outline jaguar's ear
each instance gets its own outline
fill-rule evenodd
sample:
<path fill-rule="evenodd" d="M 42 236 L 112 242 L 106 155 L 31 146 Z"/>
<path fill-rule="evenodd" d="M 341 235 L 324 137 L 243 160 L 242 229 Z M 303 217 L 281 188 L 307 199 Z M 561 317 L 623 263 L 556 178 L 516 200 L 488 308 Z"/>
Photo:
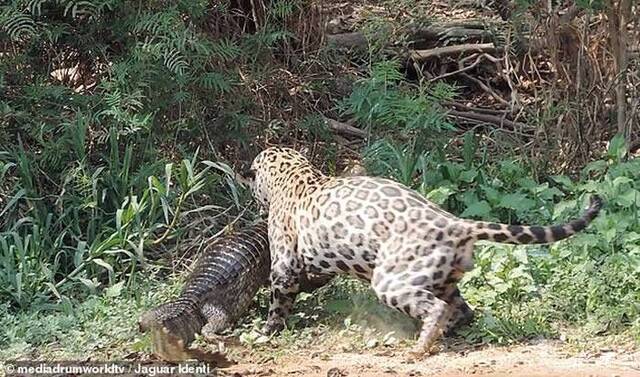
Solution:
<path fill-rule="evenodd" d="M 256 171 L 253 169 L 246 169 L 244 173 L 244 177 L 249 180 L 253 180 L 255 179 Z"/>

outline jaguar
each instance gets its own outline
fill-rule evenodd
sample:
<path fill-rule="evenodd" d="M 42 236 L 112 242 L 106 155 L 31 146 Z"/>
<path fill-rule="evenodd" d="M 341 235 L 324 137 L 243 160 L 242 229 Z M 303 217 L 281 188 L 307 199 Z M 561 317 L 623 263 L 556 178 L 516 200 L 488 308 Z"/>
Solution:
<path fill-rule="evenodd" d="M 368 282 L 381 302 L 421 322 L 420 334 L 411 354 L 417 356 L 426 354 L 441 334 L 460 320 L 469 317 L 470 310 L 460 293 L 457 282 L 474 267 L 473 254 L 474 243 L 481 240 L 511 244 L 547 244 L 564 239 L 584 229 L 599 213 L 603 202 L 599 196 L 592 194 L 589 207 L 577 218 L 566 223 L 548 226 L 510 225 L 459 218 L 441 208 L 407 186 L 386 178 L 367 176 L 332 177 L 324 174 L 301 153 L 286 147 L 271 147 L 262 151 L 254 158 L 246 175 L 254 198 L 267 213 L 271 260 L 270 283 L 270 300 L 267 320 L 261 331 L 271 334 L 282 330 L 300 288 L 300 277 L 307 273 L 332 275 L 347 274 Z"/>

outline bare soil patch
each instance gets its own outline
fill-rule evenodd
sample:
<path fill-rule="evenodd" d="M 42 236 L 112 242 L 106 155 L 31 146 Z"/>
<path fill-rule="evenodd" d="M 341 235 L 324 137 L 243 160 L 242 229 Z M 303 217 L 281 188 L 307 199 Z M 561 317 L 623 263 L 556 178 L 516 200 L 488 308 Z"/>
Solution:
<path fill-rule="evenodd" d="M 640 352 L 630 352 L 607 350 L 593 354 L 570 355 L 562 351 L 559 345 L 549 340 L 533 345 L 520 345 L 508 347 L 496 347 L 490 346 L 474 349 L 454 349 L 446 350 L 416 362 L 407 361 L 404 349 L 363 350 L 362 352 L 348 352 L 332 351 L 331 347 L 326 347 L 293 352 L 281 357 L 264 361 L 242 360 L 236 365 L 224 370 L 224 375 L 235 376 L 373 376 L 436 376 L 445 377 L 468 376 L 516 377 L 523 376 L 539 377 L 546 376 L 585 377 L 615 376 L 622 377 L 640 376 Z"/>

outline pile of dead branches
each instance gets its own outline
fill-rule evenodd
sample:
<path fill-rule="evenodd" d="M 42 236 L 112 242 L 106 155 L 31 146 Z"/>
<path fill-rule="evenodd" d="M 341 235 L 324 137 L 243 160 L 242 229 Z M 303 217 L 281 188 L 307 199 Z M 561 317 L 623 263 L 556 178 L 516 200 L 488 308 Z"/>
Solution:
<path fill-rule="evenodd" d="M 579 165 L 616 133 L 623 133 L 630 142 L 640 137 L 637 125 L 640 121 L 640 20 L 639 7 L 628 0 L 607 0 L 603 9 L 582 9 L 573 1 L 566 1 L 552 7 L 548 2 L 538 1 L 522 13 L 503 12 L 502 18 L 472 19 L 414 25 L 406 29 L 401 38 L 385 41 L 387 53 L 405 61 L 408 77 L 427 82 L 445 81 L 462 88 L 460 100 L 444 103 L 449 109 L 449 116 L 458 124 L 473 127 L 480 125 L 488 126 L 518 135 L 529 144 L 532 156 L 550 156 Z M 326 36 L 328 44 L 338 49 L 365 50 L 372 45 L 372 36 L 359 30 L 333 32 Z"/>

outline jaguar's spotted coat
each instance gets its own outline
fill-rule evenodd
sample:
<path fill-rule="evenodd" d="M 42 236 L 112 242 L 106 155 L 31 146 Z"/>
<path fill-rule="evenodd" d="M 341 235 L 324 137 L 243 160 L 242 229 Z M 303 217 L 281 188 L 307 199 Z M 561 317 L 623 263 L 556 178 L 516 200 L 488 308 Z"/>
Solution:
<path fill-rule="evenodd" d="M 263 331 L 270 333 L 281 329 L 299 289 L 299 275 L 304 271 L 329 274 L 346 273 L 370 282 L 376 294 L 382 302 L 423 322 L 416 352 L 421 353 L 427 350 L 454 314 L 454 321 L 469 316 L 469 309 L 457 290 L 457 284 L 464 272 L 473 269 L 473 244 L 479 240 L 516 244 L 549 243 L 563 239 L 583 229 L 598 213 L 602 204 L 597 196 L 592 197 L 590 206 L 581 217 L 565 224 L 552 226 L 530 226 L 508 225 L 460 219 L 436 206 L 414 191 L 396 182 L 386 179 L 366 176 L 342 178 L 327 177 L 317 170 L 298 152 L 289 148 L 273 147 L 263 151 L 254 159 L 250 170 L 254 197 L 268 210 L 269 234 L 272 267 L 271 274 L 271 301 L 267 323 Z"/>

